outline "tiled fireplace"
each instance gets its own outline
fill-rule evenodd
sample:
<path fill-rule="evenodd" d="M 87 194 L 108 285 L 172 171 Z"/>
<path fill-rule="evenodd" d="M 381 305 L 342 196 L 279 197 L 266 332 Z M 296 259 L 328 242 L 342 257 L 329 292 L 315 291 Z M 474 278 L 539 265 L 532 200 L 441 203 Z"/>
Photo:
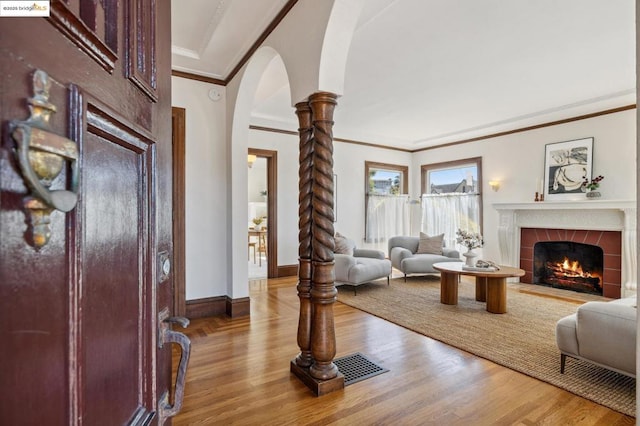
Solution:
<path fill-rule="evenodd" d="M 619 298 L 636 292 L 636 203 L 632 201 L 616 201 L 590 200 L 570 202 L 545 202 L 510 204 L 493 204 L 499 214 L 498 236 L 502 264 L 517 266 L 525 270 L 525 276 L 519 280 L 524 283 L 539 284 L 563 288 L 572 287 L 578 291 L 585 291 L 598 294 L 600 290 L 605 297 Z M 578 259 L 567 259 L 563 266 L 561 261 L 552 265 L 541 258 L 541 248 L 537 249 L 538 256 L 536 256 L 536 246 L 544 245 L 549 242 L 558 242 L 559 248 L 551 253 L 561 250 L 574 254 L 584 247 L 594 249 L 595 259 L 581 259 L 585 264 L 584 273 L 572 283 L 565 278 L 574 274 L 567 272 Z M 545 266 L 547 270 L 554 269 L 561 271 L 559 277 L 551 280 L 540 277 Z M 601 259 L 597 259 L 599 250 Z"/>
<path fill-rule="evenodd" d="M 621 298 L 621 260 L 622 248 L 620 231 L 576 230 L 540 228 L 521 228 L 519 267 L 525 271 L 525 276 L 521 278 L 521 282 L 535 284 L 545 285 L 601 295 L 612 298 Z M 548 277 L 547 270 L 553 267 L 557 269 L 558 278 Z M 550 260 L 542 255 L 547 252 L 555 253 Z M 597 254 L 592 255 L 580 254 L 591 250 Z M 543 248 L 550 245 L 551 247 L 558 246 L 556 250 Z M 566 266 L 561 266 L 566 257 Z"/>

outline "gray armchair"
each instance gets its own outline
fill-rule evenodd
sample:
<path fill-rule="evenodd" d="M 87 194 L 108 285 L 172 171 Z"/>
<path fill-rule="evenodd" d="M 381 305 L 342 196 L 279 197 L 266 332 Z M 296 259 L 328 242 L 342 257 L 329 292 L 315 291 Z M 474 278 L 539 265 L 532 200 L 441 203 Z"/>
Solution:
<path fill-rule="evenodd" d="M 387 278 L 387 286 L 389 283 L 389 277 L 391 274 L 391 262 L 385 258 L 385 254 L 381 251 L 368 249 L 353 249 L 353 255 L 334 253 L 335 269 L 335 286 L 348 285 L 353 286 L 355 295 L 357 286 L 385 277 Z"/>
<path fill-rule="evenodd" d="M 393 267 L 404 273 L 405 282 L 408 274 L 423 274 L 440 273 L 433 268 L 433 264 L 440 262 L 461 262 L 460 253 L 453 248 L 441 247 L 441 254 L 431 253 L 418 253 L 418 248 L 420 241 L 420 237 L 408 236 L 396 236 L 389 239 L 388 246 L 391 263 Z"/>

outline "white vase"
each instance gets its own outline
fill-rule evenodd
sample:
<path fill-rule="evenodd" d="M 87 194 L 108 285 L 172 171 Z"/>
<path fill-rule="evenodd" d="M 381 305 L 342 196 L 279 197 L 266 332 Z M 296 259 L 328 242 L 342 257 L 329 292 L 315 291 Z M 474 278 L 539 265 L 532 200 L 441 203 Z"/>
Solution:
<path fill-rule="evenodd" d="M 474 267 L 476 263 L 476 258 L 478 255 L 477 253 L 473 252 L 473 249 L 469 248 L 463 255 L 466 259 L 465 265 L 467 266 Z"/>
<path fill-rule="evenodd" d="M 256 224 L 254 227 L 255 230 L 257 231 L 261 231 L 263 226 L 262 224 Z"/>

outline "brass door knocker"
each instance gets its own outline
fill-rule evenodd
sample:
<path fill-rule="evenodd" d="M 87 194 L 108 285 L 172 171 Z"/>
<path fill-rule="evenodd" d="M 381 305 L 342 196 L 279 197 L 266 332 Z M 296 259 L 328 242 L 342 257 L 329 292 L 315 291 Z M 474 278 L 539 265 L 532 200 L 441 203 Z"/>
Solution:
<path fill-rule="evenodd" d="M 49 102 L 49 92 L 51 84 L 47 73 L 41 70 L 35 70 L 33 77 L 33 85 L 34 97 L 26 99 L 29 105 L 30 116 L 26 121 L 12 120 L 9 125 L 10 133 L 16 144 L 15 151 L 23 178 L 31 193 L 23 202 L 29 215 L 33 246 L 38 250 L 48 243 L 51 235 L 50 226 L 50 215 L 53 210 L 69 212 L 77 205 L 78 169 L 78 151 L 76 143 L 49 130 L 50 115 L 56 111 L 56 106 Z M 54 179 L 58 176 L 66 165 L 66 161 L 70 161 L 70 190 L 53 190 L 49 188 Z"/>

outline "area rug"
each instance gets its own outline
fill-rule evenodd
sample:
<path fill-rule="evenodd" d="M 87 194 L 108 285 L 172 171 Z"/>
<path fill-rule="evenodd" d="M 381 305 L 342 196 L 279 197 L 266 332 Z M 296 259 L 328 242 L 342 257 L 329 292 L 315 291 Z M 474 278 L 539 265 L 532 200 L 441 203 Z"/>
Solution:
<path fill-rule="evenodd" d="M 583 361 L 568 358 L 565 374 L 560 374 L 560 355 L 555 342 L 555 325 L 558 319 L 575 312 L 579 302 L 533 294 L 523 289 L 522 284 L 508 284 L 507 305 L 508 312 L 504 314 L 492 314 L 486 311 L 486 304 L 475 300 L 475 284 L 465 276 L 459 286 L 458 305 L 445 305 L 440 303 L 440 286 L 438 277 L 410 277 L 406 284 L 402 278 L 392 279 L 388 287 L 386 280 L 358 286 L 356 296 L 350 286 L 339 286 L 338 301 L 434 339 L 546 382 L 624 414 L 635 417 L 635 379 L 608 370 Z"/>

